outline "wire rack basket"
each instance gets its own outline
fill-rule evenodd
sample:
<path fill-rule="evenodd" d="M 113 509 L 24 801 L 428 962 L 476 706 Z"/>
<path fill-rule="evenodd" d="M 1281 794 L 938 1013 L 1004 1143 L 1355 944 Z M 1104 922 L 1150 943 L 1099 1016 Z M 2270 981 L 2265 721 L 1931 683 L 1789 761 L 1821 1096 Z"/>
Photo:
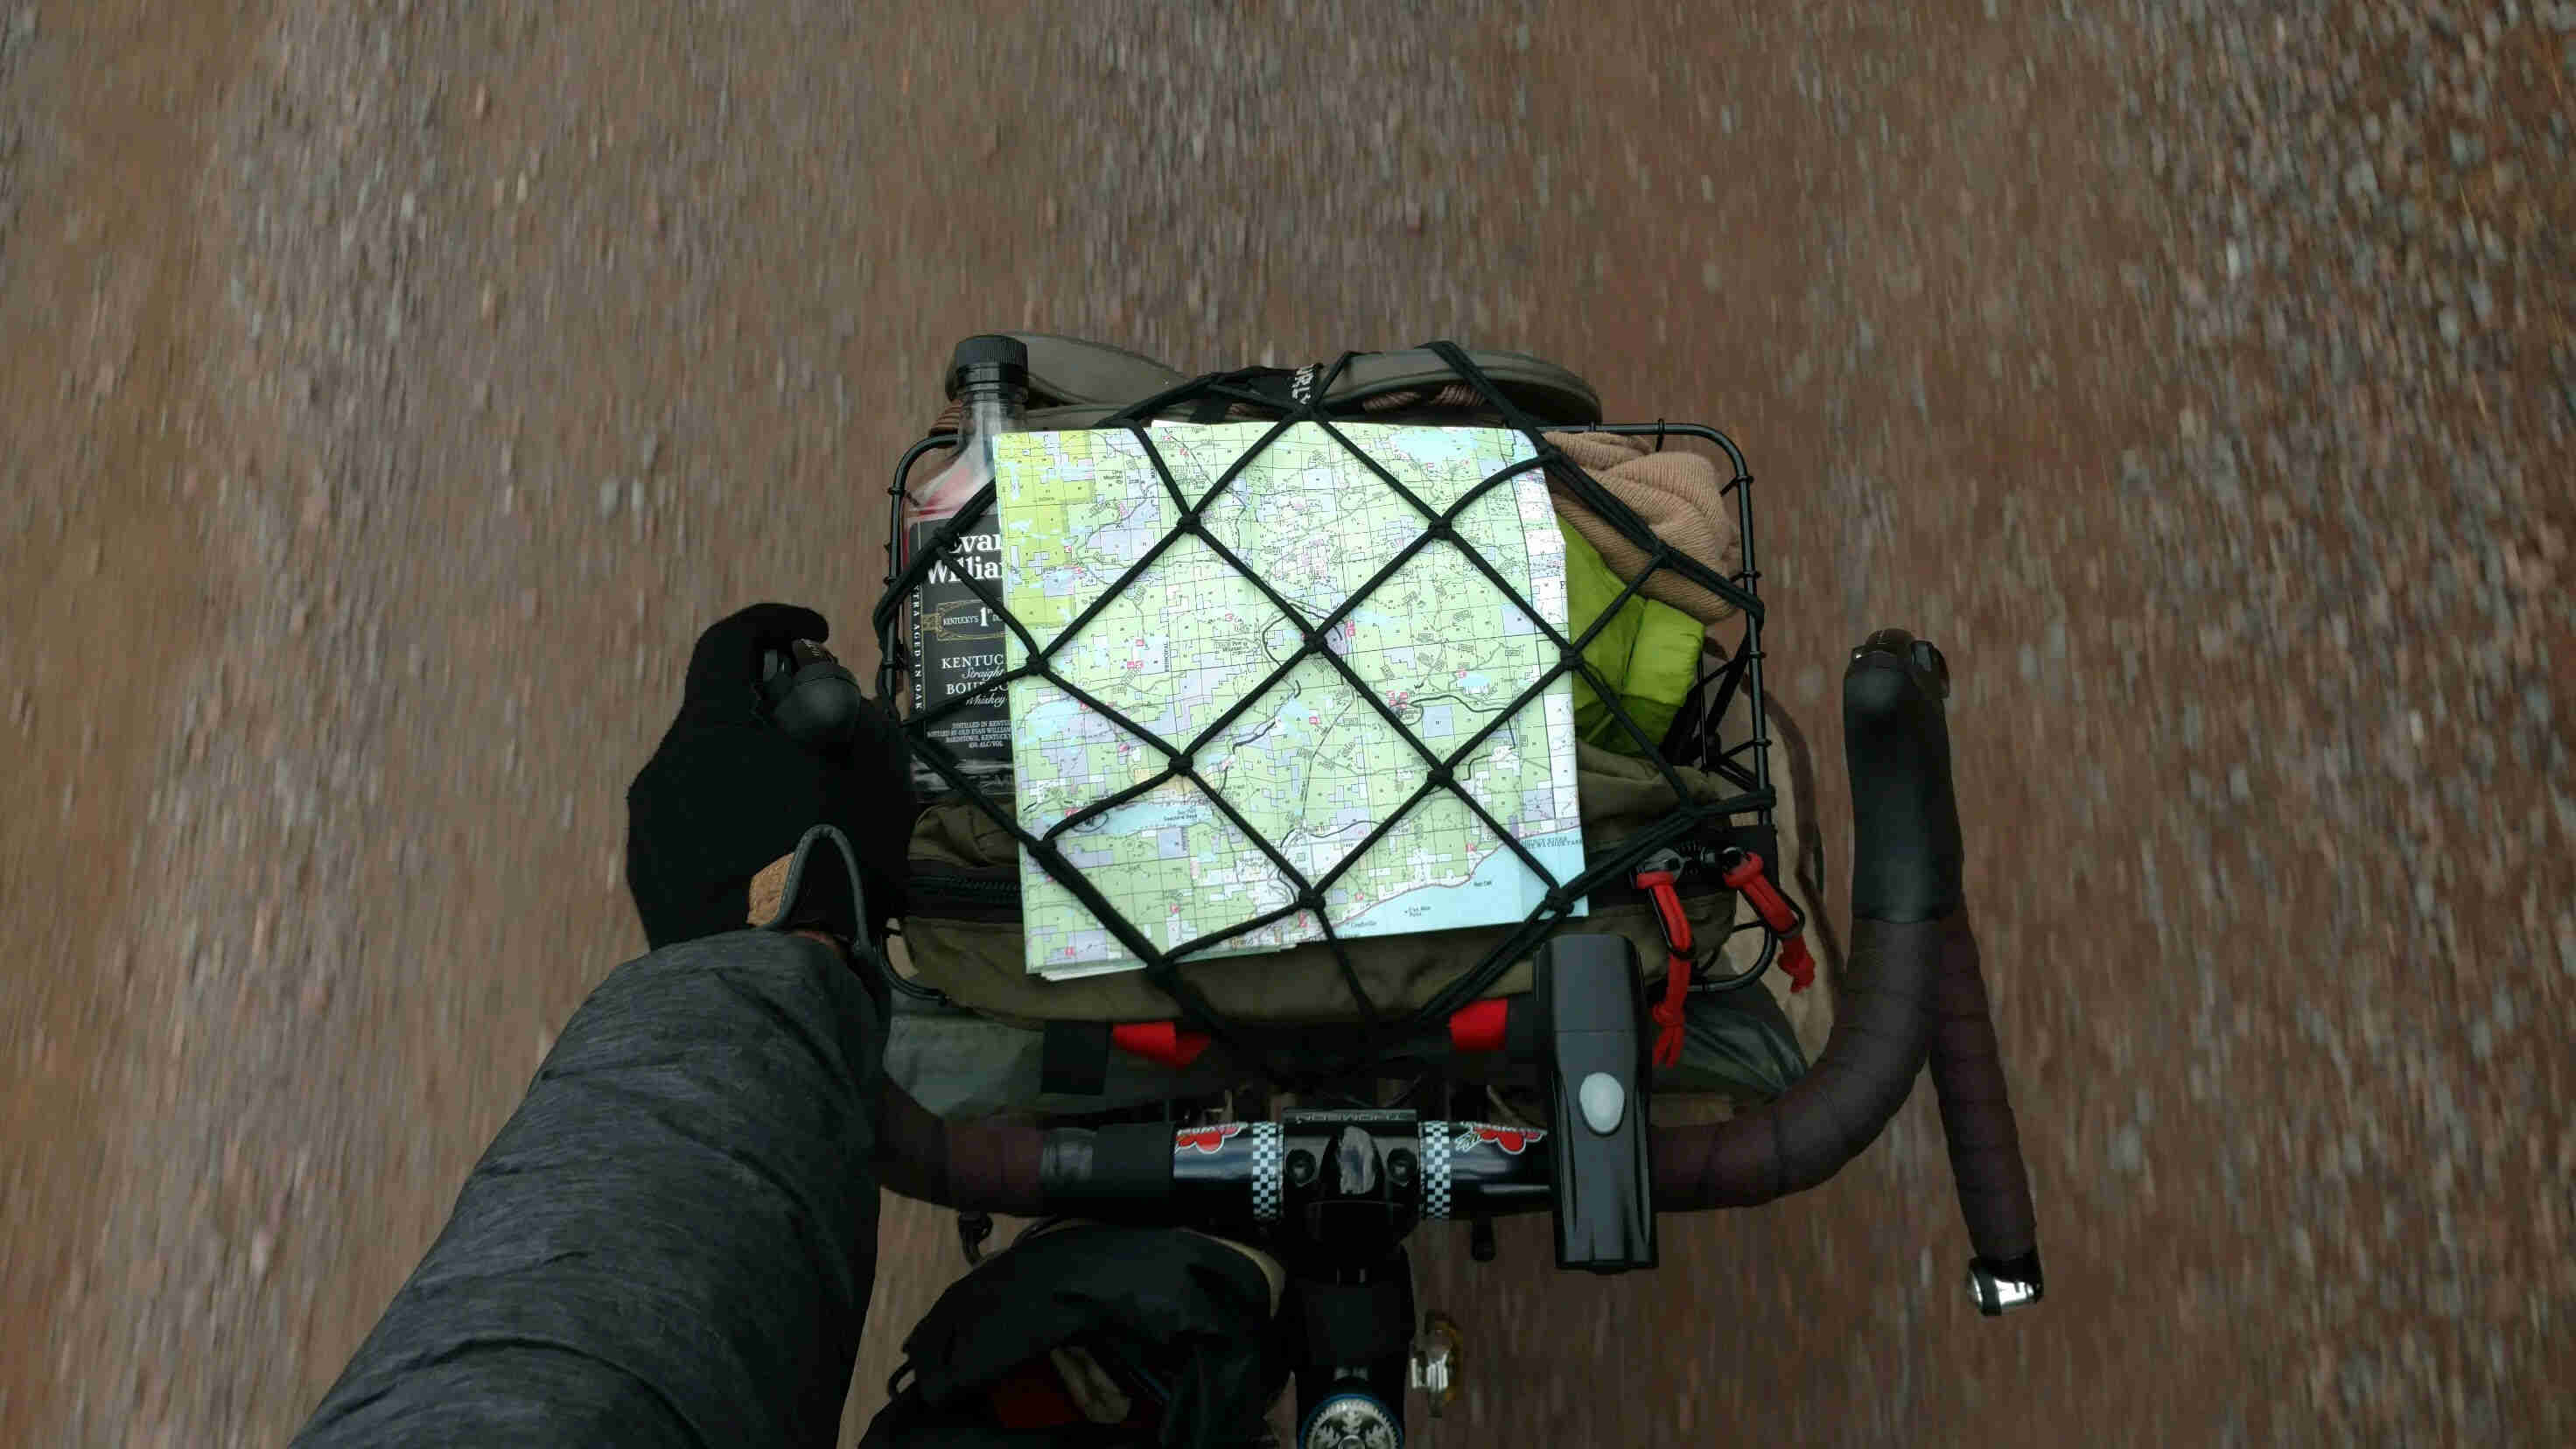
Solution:
<path fill-rule="evenodd" d="M 1487 476 L 1446 507 L 1432 507 L 1336 426 L 1382 419 L 1322 401 L 1352 353 L 1298 401 L 1254 382 L 1262 368 L 1209 375 L 1114 413 L 1097 426 L 1131 432 L 1168 494 L 1172 527 L 1070 624 L 1042 643 L 1006 606 L 999 587 L 960 567 L 954 572 L 1016 640 L 1023 663 L 903 721 L 914 758 L 983 812 L 1090 912 L 1192 1025 L 1255 1064 L 1270 1061 L 1256 1034 L 1222 1014 L 1190 981 L 1188 962 L 1297 913 L 1311 913 L 1352 1001 L 1351 1062 L 1482 997 L 1505 971 L 1570 921 L 1579 901 L 1625 887 L 1642 863 L 1669 850 L 1703 861 L 1730 842 L 1777 858 L 1752 481 L 1742 453 L 1726 435 L 1705 425 L 1558 422 L 1529 416 L 1452 343 L 1429 347 L 1502 425 L 1527 437 L 1535 456 Z M 1369 998 L 1329 908 L 1328 893 L 1403 817 L 1444 791 L 1545 887 L 1540 905 L 1417 1009 L 1397 1012 Z M 1241 576 L 1298 631 L 1298 640 L 1261 680 L 1190 739 L 1165 739 L 1058 672 L 1058 656 L 1102 610 L 1186 537 Z M 1422 778 L 1405 803 L 1328 869 L 1309 876 L 1198 768 L 1202 751 L 1310 659 L 1331 668 L 1415 756 Z M 1555 660 L 1463 743 L 1439 753 L 1330 646 L 1336 632 L 1419 553 L 1451 548 L 1543 634 Z M 1606 848 L 1589 848 L 1581 873 L 1561 880 L 1459 780 L 1460 768 L 1560 676 L 1582 676 L 1637 754 L 1651 761 L 1678 804 L 1665 819 Z M 1421 518 L 1421 532 L 1348 596 L 1320 611 L 1273 588 L 1208 526 L 1208 513 L 1247 464 L 1297 423 L 1315 424 Z M 1068 834 L 1171 781 L 1188 781 L 1276 868 L 1289 890 L 1286 902 L 1175 946 L 1159 946 L 1064 851 Z M 941 719 L 1022 678 L 1042 678 L 1155 752 L 1158 771 L 1036 830 L 971 784 L 954 755 L 929 732 Z M 1581 632 L 1559 631 L 1457 528 L 1467 508 L 1530 469 L 1542 469 L 1551 489 L 1581 503 L 1646 555 L 1649 563 Z M 1725 575 L 1677 549 L 1543 436 L 1551 430 L 1700 441 L 1723 453 L 1733 472 L 1720 490 L 1732 499 L 1741 540 L 1740 568 Z M 1649 737 L 1584 653 L 1657 570 L 1668 570 L 1737 607 L 1743 630 L 1729 652 L 1707 647 L 1694 690 L 1662 738 Z M 932 432 L 903 453 L 892 484 L 886 589 L 872 618 L 880 648 L 879 696 L 904 699 L 911 666 L 901 628 L 909 599 L 996 502 L 991 484 L 907 558 L 896 552 L 912 470 L 927 454 L 955 448 L 956 433 Z M 1161 417 L 1243 417 L 1249 412 L 1272 427 L 1199 497 L 1186 497 L 1147 425 Z M 1774 946 L 1766 937 L 1757 965 L 1722 981 L 1709 978 L 1725 941 L 1708 942 L 1694 990 L 1731 989 L 1760 975 Z M 1696 800 L 1677 770 L 1707 771 L 1733 792 L 1719 800 Z M 1764 927 L 1741 912 L 1726 934 Z M 1731 718 L 1748 727 L 1731 743 L 1720 732 Z"/>

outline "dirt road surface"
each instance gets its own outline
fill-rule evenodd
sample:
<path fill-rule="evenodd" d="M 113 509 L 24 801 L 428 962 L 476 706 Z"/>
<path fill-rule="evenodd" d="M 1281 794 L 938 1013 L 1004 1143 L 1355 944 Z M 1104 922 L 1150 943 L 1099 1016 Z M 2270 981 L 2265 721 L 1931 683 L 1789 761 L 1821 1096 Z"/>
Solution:
<path fill-rule="evenodd" d="M 1119 341 L 1193 370 L 1451 338 L 1558 358 L 1596 380 L 1616 417 L 1713 421 L 1744 443 L 1761 480 L 1776 683 L 1835 762 L 1837 653 L 1877 624 L 1908 623 L 1949 649 L 1976 899 L 2051 1257 L 2051 1302 L 2002 1324 L 1973 1318 L 1929 1093 L 1832 1185 L 1777 1207 L 1669 1226 L 1663 1271 L 1610 1282 L 1556 1277 L 1528 1223 L 1483 1270 L 1450 1238 L 1423 1247 L 1424 1295 L 1469 1325 L 1466 1443 L 2570 1443 L 2576 1174 L 2576 778 L 2570 768 L 2574 5 L 2046 4 L 1020 6 L 359 0 L 0 0 L 0 1010 L 6 1025 L 0 1442 L 270 1444 L 299 1423 L 420 1252 L 562 1020 L 641 938 L 617 875 L 623 787 L 668 719 L 689 640 L 721 612 L 766 596 L 816 603 L 851 641 L 876 588 L 882 488 L 957 336 L 1019 326 Z M 853 1414 L 870 1409 L 899 1334 L 957 1267 L 941 1218 L 895 1210 Z"/>

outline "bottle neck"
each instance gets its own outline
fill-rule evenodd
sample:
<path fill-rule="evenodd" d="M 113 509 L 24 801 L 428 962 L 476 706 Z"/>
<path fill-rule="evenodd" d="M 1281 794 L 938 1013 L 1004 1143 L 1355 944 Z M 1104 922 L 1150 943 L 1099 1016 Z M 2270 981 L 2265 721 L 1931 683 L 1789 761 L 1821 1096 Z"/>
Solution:
<path fill-rule="evenodd" d="M 1021 431 L 1024 427 L 1026 404 L 1025 387 L 1005 383 L 970 382 L 961 391 L 964 412 L 961 421 L 961 432 L 970 438 L 988 437 L 998 433 Z"/>
<path fill-rule="evenodd" d="M 973 379 L 958 394 L 964 409 L 958 425 L 956 452 L 925 488 L 915 493 L 909 505 L 918 521 L 933 521 L 953 516 L 984 484 L 991 482 L 991 439 L 998 434 L 1026 431 L 1025 386 Z"/>

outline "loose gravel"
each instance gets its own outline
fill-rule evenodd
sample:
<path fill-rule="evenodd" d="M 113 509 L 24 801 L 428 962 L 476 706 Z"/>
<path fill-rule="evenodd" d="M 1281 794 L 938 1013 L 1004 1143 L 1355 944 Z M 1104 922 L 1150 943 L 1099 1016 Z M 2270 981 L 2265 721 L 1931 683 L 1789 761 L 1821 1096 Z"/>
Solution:
<path fill-rule="evenodd" d="M 1827 820 L 1842 808 L 1833 660 L 1869 627 L 1906 622 L 1950 651 L 1977 911 L 2041 1202 L 2052 1303 L 1999 1325 L 1966 1312 L 1937 1120 L 1920 1101 L 1838 1181 L 1788 1205 L 1667 1228 L 1661 1273 L 1609 1284 L 1552 1275 L 1541 1224 L 1513 1224 L 1495 1268 L 1426 1240 L 1421 1294 L 1469 1326 L 1464 1434 L 1480 1443 L 1652 1443 L 1717 1432 L 1810 1441 L 2567 1442 L 2576 1130 L 2563 1023 L 2576 1005 L 2576 776 L 2567 757 L 2576 289 L 2569 159 L 2576 5 L 2235 7 L 1991 0 L 1966 10 L 1257 4 L 1221 7 L 540 6 L 512 0 L 243 3 L 202 14 L 107 0 L 0 19 L 0 744 L 13 752 L 0 872 L 9 979 L 8 1297 L 51 1306 L 9 1336 L 0 1436 L 44 1443 L 276 1442 L 299 1422 L 441 1222 L 456 1185 L 589 985 L 641 944 L 616 872 L 623 787 L 666 722 L 690 638 L 722 611 L 767 596 L 815 602 L 864 665 L 887 478 L 956 336 L 1005 325 L 1100 336 L 1193 370 L 1453 337 L 1575 365 L 1623 416 L 1717 422 L 1754 458 L 1779 696 L 1816 740 Z M 853 1414 L 872 1405 L 905 1325 L 958 1267 L 942 1218 L 897 1210 Z"/>

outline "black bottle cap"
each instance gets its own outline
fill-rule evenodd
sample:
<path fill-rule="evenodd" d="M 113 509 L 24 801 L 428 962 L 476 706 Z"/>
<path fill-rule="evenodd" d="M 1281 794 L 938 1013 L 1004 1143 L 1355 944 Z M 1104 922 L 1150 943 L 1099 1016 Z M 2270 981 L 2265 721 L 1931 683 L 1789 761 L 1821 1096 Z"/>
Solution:
<path fill-rule="evenodd" d="M 1028 353 L 1024 343 L 1007 335 L 987 334 L 966 338 L 955 346 L 946 380 L 946 395 L 952 399 L 956 398 L 970 379 L 981 382 L 997 381 L 1006 385 L 1025 388 L 1028 380 Z"/>

